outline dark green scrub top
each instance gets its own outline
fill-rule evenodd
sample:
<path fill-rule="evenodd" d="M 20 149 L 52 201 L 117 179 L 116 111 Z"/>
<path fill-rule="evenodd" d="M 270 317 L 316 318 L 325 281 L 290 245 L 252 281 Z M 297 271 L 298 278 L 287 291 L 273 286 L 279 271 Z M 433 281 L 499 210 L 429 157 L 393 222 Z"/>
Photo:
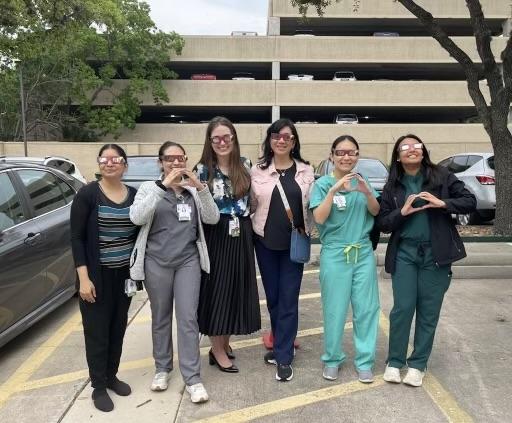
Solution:
<path fill-rule="evenodd" d="M 427 212 L 428 211 L 425 210 L 416 212 L 409 216 L 404 225 L 401 232 L 401 238 L 418 242 L 426 242 L 430 241 L 430 230 Z M 422 187 L 424 179 L 420 170 L 415 176 L 404 174 L 401 181 L 405 188 L 405 199 L 407 199 L 409 195 L 422 192 Z M 421 199 L 416 199 L 413 203 L 413 207 L 420 207 L 426 204 L 426 201 Z"/>

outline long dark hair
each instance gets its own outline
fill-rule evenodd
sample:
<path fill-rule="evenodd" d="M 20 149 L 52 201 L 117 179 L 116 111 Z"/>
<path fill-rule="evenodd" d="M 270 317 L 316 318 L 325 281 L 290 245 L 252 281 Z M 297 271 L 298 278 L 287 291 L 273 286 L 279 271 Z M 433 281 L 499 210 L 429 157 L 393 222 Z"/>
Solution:
<path fill-rule="evenodd" d="M 295 126 L 291 120 L 285 118 L 281 118 L 270 125 L 267 130 L 265 139 L 262 144 L 263 154 L 259 159 L 258 166 L 262 169 L 267 169 L 271 164 L 273 156 L 273 152 L 271 148 L 271 133 L 279 133 L 279 131 L 286 127 L 290 128 L 294 137 L 295 144 L 290 153 L 290 157 L 308 165 L 310 164 L 302 158 L 300 152 L 300 145 L 299 136 Z"/>
<path fill-rule="evenodd" d="M 407 134 L 398 138 L 394 145 L 392 153 L 388 179 L 385 188 L 392 188 L 399 183 L 405 173 L 402 165 L 399 161 L 399 153 L 398 148 L 400 144 L 404 139 L 409 138 L 413 139 L 422 144 L 423 158 L 421 162 L 421 170 L 423 173 L 425 181 L 425 185 L 428 187 L 433 187 L 438 185 L 440 180 L 439 175 L 439 167 L 433 163 L 430 158 L 429 153 L 422 140 L 417 136 L 413 134 Z"/>
<path fill-rule="evenodd" d="M 233 197 L 238 199 L 246 195 L 250 187 L 250 175 L 247 169 L 240 160 L 240 150 L 239 143 L 235 127 L 229 119 L 221 116 L 216 116 L 208 124 L 205 136 L 205 140 L 202 154 L 199 163 L 203 164 L 207 168 L 208 174 L 208 184 L 211 190 L 213 180 L 215 173 L 215 168 L 218 163 L 216 154 L 211 145 L 211 135 L 214 129 L 220 126 L 227 126 L 233 136 L 232 143 L 233 147 L 229 157 L 229 178 L 231 182 L 232 192 Z"/>

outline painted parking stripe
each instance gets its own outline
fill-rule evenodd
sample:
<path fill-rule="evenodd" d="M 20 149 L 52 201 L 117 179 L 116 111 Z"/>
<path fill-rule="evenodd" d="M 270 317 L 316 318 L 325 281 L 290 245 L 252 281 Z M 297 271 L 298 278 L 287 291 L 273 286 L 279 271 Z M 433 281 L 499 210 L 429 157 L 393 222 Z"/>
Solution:
<path fill-rule="evenodd" d="M 77 312 L 69 319 L 46 341 L 32 353 L 28 359 L 24 361 L 22 365 L 0 386 L 0 410 L 9 398 L 19 390 L 42 365 L 48 357 L 50 357 L 54 352 L 68 336 L 68 335 L 74 331 L 77 325 L 81 320 L 80 312 Z"/>
<path fill-rule="evenodd" d="M 255 419 L 277 414 L 297 408 L 336 398 L 353 393 L 376 388 L 386 383 L 379 377 L 371 384 L 364 384 L 358 381 L 351 382 L 317 390 L 294 396 L 289 397 L 274 401 L 265 403 L 239 410 L 222 414 L 209 418 L 199 420 L 196 422 L 207 423 L 238 423 L 250 421 Z"/>
<path fill-rule="evenodd" d="M 451 423 L 470 423 L 474 421 L 470 415 L 460 407 L 456 400 L 431 373 L 427 372 L 423 382 L 423 387 L 430 397 Z M 389 339 L 389 321 L 382 312 L 380 313 L 379 326 L 384 333 Z M 409 344 L 409 353 L 413 347 Z"/>

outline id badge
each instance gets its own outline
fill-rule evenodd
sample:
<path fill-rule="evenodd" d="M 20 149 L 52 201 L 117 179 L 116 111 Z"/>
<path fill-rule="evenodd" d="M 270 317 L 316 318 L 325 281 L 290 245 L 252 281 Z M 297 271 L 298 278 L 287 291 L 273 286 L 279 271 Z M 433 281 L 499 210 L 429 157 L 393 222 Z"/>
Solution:
<path fill-rule="evenodd" d="M 177 203 L 177 208 L 178 220 L 181 221 L 190 221 L 191 219 L 191 212 L 192 212 L 190 204 L 180 203 L 178 205 Z"/>
<path fill-rule="evenodd" d="M 345 210 L 346 208 L 346 198 L 344 195 L 340 194 L 336 194 L 333 198 L 333 202 L 336 206 L 338 210 Z"/>
<path fill-rule="evenodd" d="M 240 235 L 240 226 L 238 217 L 234 216 L 230 219 L 229 224 L 229 235 L 232 237 L 239 237 Z"/>
<path fill-rule="evenodd" d="M 135 295 L 137 291 L 137 286 L 136 282 L 131 279 L 126 279 L 125 282 L 125 294 L 129 297 L 131 297 Z"/>

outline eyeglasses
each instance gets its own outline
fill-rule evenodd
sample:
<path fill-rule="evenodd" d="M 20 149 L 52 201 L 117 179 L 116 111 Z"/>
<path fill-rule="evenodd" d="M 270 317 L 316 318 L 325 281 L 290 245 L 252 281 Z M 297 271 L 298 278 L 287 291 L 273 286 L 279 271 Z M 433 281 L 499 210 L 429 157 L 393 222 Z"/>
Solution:
<path fill-rule="evenodd" d="M 101 165 L 105 165 L 109 163 L 109 162 L 113 164 L 122 164 L 126 163 L 124 157 L 116 156 L 103 156 L 97 158 L 97 163 Z"/>
<path fill-rule="evenodd" d="M 187 156 L 185 155 L 162 155 L 161 157 L 160 155 L 160 160 L 166 162 L 171 162 L 178 161 L 179 163 L 183 163 L 187 161 Z"/>
<path fill-rule="evenodd" d="M 229 144 L 231 143 L 234 136 L 232 135 L 234 134 L 224 134 L 226 135 L 218 136 L 214 136 L 210 138 L 210 141 L 214 144 L 220 144 L 222 140 L 225 144 Z"/>
<path fill-rule="evenodd" d="M 294 140 L 294 135 L 287 133 L 271 133 L 271 139 L 274 141 L 279 141 L 281 138 L 284 142 L 288 143 Z"/>
<path fill-rule="evenodd" d="M 351 157 L 358 156 L 359 154 L 358 150 L 334 150 L 333 152 L 335 156 L 342 157 L 347 156 L 347 155 Z"/>
<path fill-rule="evenodd" d="M 423 144 L 421 143 L 416 143 L 414 144 L 405 144 L 401 145 L 398 147 L 398 151 L 403 152 L 407 151 L 411 149 L 415 149 L 420 150 L 423 148 Z"/>

